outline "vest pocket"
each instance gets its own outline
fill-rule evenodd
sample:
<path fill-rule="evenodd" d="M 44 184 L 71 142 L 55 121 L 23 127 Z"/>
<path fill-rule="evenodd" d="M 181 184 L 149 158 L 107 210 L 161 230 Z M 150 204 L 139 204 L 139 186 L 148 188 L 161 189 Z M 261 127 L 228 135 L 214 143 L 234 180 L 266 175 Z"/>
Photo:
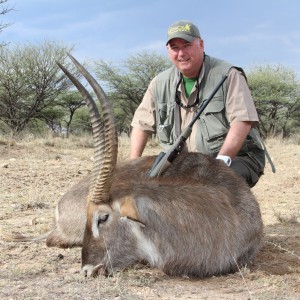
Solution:
<path fill-rule="evenodd" d="M 219 97 L 215 97 L 208 105 L 204 112 L 200 118 L 200 131 L 203 136 L 203 139 L 206 143 L 205 147 L 207 151 L 211 154 L 219 151 L 223 143 L 228 131 L 229 125 L 225 113 L 225 109 L 223 100 Z"/>
<path fill-rule="evenodd" d="M 168 105 L 168 103 L 159 103 L 158 107 L 158 111 L 157 118 L 158 116 L 157 125 L 157 136 L 160 142 L 165 143 L 171 144 L 174 142 L 172 136 L 174 120 L 174 105 Z"/>

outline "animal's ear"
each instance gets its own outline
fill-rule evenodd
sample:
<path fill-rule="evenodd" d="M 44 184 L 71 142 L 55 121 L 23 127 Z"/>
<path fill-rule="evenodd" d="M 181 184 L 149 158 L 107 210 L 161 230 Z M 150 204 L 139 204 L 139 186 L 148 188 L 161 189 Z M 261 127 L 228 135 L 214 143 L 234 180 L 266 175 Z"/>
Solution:
<path fill-rule="evenodd" d="M 135 206 L 135 201 L 130 197 L 125 197 L 121 203 L 120 210 L 120 216 L 122 217 L 126 217 L 129 219 L 142 223 L 139 217 L 136 205 Z"/>

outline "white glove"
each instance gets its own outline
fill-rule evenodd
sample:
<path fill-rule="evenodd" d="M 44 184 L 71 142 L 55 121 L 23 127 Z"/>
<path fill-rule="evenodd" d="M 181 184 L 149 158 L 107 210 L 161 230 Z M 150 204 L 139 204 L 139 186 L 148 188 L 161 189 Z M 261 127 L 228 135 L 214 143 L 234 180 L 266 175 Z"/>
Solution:
<path fill-rule="evenodd" d="M 223 155 L 219 155 L 215 158 L 221 160 L 228 166 L 230 166 L 232 161 L 230 157 L 228 156 Z"/>

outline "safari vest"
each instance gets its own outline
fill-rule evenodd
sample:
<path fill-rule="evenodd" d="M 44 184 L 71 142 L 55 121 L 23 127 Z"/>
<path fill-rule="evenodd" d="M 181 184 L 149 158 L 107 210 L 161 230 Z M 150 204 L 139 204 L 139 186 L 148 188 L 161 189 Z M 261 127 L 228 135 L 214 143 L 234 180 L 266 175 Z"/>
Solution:
<path fill-rule="evenodd" d="M 154 95 L 156 111 L 156 131 L 158 139 L 162 147 L 166 149 L 172 145 L 180 134 L 180 121 L 179 113 L 180 109 L 175 100 L 176 86 L 180 79 L 180 74 L 176 67 L 172 67 L 157 75 L 154 87 Z M 227 86 L 226 81 L 217 92 L 213 98 L 194 125 L 192 130 L 196 130 L 196 147 L 198 152 L 216 157 L 220 149 L 223 144 L 230 126 L 225 111 L 225 106 L 227 91 Z M 205 63 L 205 72 L 201 82 L 199 96 L 200 104 L 209 97 L 212 91 L 233 66 L 224 61 L 207 56 L 205 56 L 204 65 Z M 265 156 L 264 151 L 257 133 L 255 129 L 251 129 L 238 155 L 247 155 L 256 160 L 263 170 L 265 163 Z M 238 69 L 244 73 L 242 69 Z"/>

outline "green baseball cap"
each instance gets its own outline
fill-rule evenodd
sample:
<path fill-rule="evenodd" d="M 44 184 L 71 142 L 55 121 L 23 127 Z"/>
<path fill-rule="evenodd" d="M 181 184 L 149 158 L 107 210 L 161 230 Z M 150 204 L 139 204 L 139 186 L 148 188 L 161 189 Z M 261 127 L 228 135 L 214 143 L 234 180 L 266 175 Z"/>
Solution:
<path fill-rule="evenodd" d="M 176 38 L 180 38 L 185 40 L 189 42 L 192 42 L 195 37 L 197 37 L 201 38 L 199 30 L 196 25 L 195 25 L 191 22 L 190 21 L 180 20 L 171 25 L 168 29 L 167 36 L 167 41 L 166 45 L 171 41 L 169 40 Z"/>

